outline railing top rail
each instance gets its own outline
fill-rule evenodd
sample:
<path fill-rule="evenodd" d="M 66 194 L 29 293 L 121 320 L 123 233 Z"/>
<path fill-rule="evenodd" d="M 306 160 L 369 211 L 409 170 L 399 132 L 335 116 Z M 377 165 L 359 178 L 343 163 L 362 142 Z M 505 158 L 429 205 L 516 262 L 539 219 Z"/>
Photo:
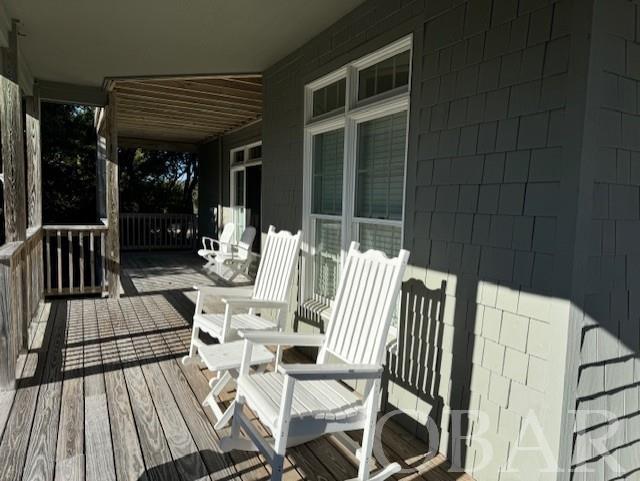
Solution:
<path fill-rule="evenodd" d="M 185 216 L 183 217 L 191 216 L 195 217 L 198 214 L 190 213 L 119 213 L 120 217 L 124 217 L 155 216 L 161 216 L 172 217 Z"/>
<path fill-rule="evenodd" d="M 96 224 L 92 224 L 90 225 L 46 225 L 41 228 L 46 231 L 95 231 L 107 231 L 108 227 L 104 225 Z"/>
<path fill-rule="evenodd" d="M 39 234 L 43 228 L 41 227 L 43 226 L 37 226 L 35 227 L 31 227 L 27 228 L 27 230 L 26 234 L 27 240 L 31 240 L 31 239 Z"/>
<path fill-rule="evenodd" d="M 16 241 L 14 242 L 10 242 L 3 244 L 0 248 L 0 261 L 4 261 L 9 260 L 15 256 L 23 249 L 24 245 L 24 241 Z"/>

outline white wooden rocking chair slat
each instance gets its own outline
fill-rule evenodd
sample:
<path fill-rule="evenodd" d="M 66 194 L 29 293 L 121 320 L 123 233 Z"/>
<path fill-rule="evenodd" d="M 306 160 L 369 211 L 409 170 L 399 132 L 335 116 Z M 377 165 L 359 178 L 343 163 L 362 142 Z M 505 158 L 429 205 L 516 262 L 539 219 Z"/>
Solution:
<path fill-rule="evenodd" d="M 388 331 L 396 304 L 409 253 L 403 249 L 396 259 L 388 259 L 383 253 L 375 251 L 358 252 L 358 245 L 353 243 L 348 254 L 338 288 L 326 336 L 284 334 L 277 332 L 248 331 L 239 333 L 245 339 L 233 417 L 231 436 L 224 439 L 221 444 L 225 450 L 256 448 L 263 452 L 272 466 L 272 481 L 282 480 L 285 447 L 330 433 L 341 433 L 355 429 L 364 429 L 363 444 L 358 454 L 360 463 L 357 480 L 362 481 L 381 481 L 398 472 L 401 467 L 393 463 L 374 475 L 370 476 L 370 465 L 380 393 L 380 384 Z M 297 364 L 293 365 L 278 364 L 274 373 L 249 373 L 249 365 L 255 342 L 276 345 L 321 345 L 316 365 Z M 273 444 L 262 438 L 244 412 L 244 405 L 249 407 L 274 435 Z M 341 383 L 345 380 L 362 380 L 366 383 L 361 397 Z M 340 360 L 342 364 L 330 364 L 334 358 Z M 241 428 L 249 438 L 241 437 Z"/>

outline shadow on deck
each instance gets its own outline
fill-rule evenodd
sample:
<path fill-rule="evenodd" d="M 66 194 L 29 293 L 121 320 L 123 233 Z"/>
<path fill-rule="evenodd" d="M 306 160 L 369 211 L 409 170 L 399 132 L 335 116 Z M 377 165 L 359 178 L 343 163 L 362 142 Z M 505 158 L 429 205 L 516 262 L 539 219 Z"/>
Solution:
<path fill-rule="evenodd" d="M 219 285 L 221 293 L 250 291 L 250 286 L 229 287 L 203 272 L 197 257 L 182 253 L 126 254 L 123 265 L 123 297 L 119 300 L 88 298 L 48 302 L 30 331 L 30 349 L 19 361 L 19 383 L 16 392 L 0 393 L 0 479 L 173 480 L 216 479 L 265 480 L 269 478 L 268 464 L 255 453 L 234 452 L 226 455 L 220 451 L 219 441 L 229 429 L 214 430 L 212 414 L 200 404 L 208 392 L 211 373 L 195 365 L 183 366 L 179 359 L 187 353 L 190 336 L 190 321 L 194 307 L 193 285 Z M 356 477 L 355 459 L 331 436 L 289 450 L 286 479 L 339 480 Z M 428 448 L 396 424 L 388 422 L 381 437 L 388 457 L 414 467 Z M 441 469 L 442 458 L 435 458 L 400 476 L 420 480 L 457 478 Z M 302 355 L 290 350 L 286 354 L 289 359 L 299 361 Z M 205 309 L 213 311 L 221 307 L 213 300 Z M 234 393 L 228 393 L 226 401 L 230 401 Z"/>

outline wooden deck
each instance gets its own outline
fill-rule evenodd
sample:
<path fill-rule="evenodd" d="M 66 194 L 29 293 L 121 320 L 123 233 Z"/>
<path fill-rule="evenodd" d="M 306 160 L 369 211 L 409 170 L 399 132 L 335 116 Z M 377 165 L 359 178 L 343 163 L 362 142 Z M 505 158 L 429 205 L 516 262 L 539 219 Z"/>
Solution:
<path fill-rule="evenodd" d="M 117 301 L 97 298 L 58 300 L 48 303 L 30 331 L 30 351 L 19 359 L 19 384 L 16 392 L 0 393 L 0 479 L 4 481 L 19 480 L 202 480 L 268 480 L 269 468 L 256 453 L 220 453 L 219 440 L 227 431 L 215 431 L 210 411 L 200 406 L 208 391 L 209 373 L 195 365 L 183 366 L 179 359 L 187 352 L 193 303 L 191 285 L 216 283 L 201 271 L 197 259 L 183 254 L 131 254 L 124 258 L 123 283 L 126 296 Z M 339 481 L 356 476 L 355 461 L 330 436 L 289 451 L 286 479 L 333 480 Z M 424 464 L 421 454 L 428 449 L 397 426 L 389 425 L 382 436 L 388 456 L 411 465 L 422 464 L 421 472 L 404 473 L 400 479 L 446 480 L 460 478 L 443 470 L 441 457 Z M 288 351 L 289 359 L 298 359 L 300 355 Z"/>

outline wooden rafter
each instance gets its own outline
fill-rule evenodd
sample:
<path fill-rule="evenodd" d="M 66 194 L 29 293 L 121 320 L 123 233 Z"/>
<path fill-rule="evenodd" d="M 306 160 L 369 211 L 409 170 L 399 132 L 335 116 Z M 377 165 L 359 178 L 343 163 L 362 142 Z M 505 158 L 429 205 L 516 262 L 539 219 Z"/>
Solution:
<path fill-rule="evenodd" d="M 118 129 L 122 136 L 144 140 L 183 142 L 191 144 L 202 142 L 260 118 L 262 114 L 262 77 L 258 75 L 241 75 L 239 76 L 198 76 L 178 78 L 117 79 L 113 81 L 114 92 L 118 99 Z"/>

